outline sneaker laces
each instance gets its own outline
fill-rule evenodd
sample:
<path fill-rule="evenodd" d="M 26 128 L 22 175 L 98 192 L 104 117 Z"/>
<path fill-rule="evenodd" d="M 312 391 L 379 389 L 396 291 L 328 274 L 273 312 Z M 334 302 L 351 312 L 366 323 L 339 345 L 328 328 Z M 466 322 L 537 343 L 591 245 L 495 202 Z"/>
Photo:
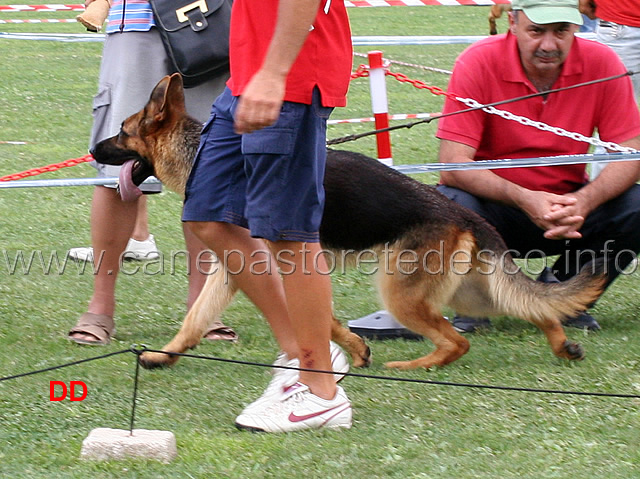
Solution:
<path fill-rule="evenodd" d="M 287 388 L 280 400 L 269 405 L 264 411 L 265 414 L 272 413 L 276 415 L 280 414 L 282 412 L 287 412 L 294 409 L 300 403 L 304 402 L 305 398 L 310 391 L 308 387 L 301 383 L 297 382 Z"/>

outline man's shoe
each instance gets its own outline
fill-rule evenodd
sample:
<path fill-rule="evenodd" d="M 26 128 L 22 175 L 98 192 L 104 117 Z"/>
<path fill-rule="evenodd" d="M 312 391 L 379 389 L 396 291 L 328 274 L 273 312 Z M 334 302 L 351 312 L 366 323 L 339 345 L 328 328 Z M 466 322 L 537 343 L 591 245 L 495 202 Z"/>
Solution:
<path fill-rule="evenodd" d="M 289 359 L 286 353 L 280 352 L 273 364 L 274 368 L 272 372 L 273 377 L 262 395 L 256 400 L 250 404 L 242 411 L 241 416 L 250 412 L 259 410 L 280 399 L 286 390 L 297 382 L 299 378 L 299 370 L 286 368 L 299 368 L 300 364 L 299 359 Z M 335 343 L 330 341 L 330 352 L 332 368 L 334 372 L 334 378 L 336 382 L 341 381 L 349 370 L 349 362 L 343 350 Z"/>
<path fill-rule="evenodd" d="M 545 283 L 558 283 L 560 282 L 555 276 L 551 268 L 547 267 L 545 267 L 537 279 L 537 281 L 539 281 Z"/>
<path fill-rule="evenodd" d="M 578 315 L 574 317 L 570 318 L 563 322 L 563 326 L 570 327 L 581 329 L 586 329 L 590 331 L 597 331 L 601 329 L 601 328 L 597 322 L 592 316 L 585 312 L 583 312 Z"/>
<path fill-rule="evenodd" d="M 455 330 L 460 333 L 472 333 L 479 329 L 489 329 L 491 326 L 490 320 L 487 318 L 476 318 L 456 315 L 453 319 L 452 324 Z"/>
<path fill-rule="evenodd" d="M 338 385 L 335 397 L 329 401 L 312 394 L 307 385 L 297 382 L 288 388 L 278 401 L 272 403 L 264 409 L 250 411 L 242 414 L 236 419 L 235 424 L 237 428 L 258 432 L 290 432 L 309 429 L 332 428 L 330 429 L 350 428 L 352 423 L 352 410 L 351 405 L 343 389 Z"/>
<path fill-rule="evenodd" d="M 150 235 L 148 239 L 143 241 L 138 241 L 132 238 L 130 238 L 124 253 L 124 258 L 129 259 L 142 261 L 145 260 L 153 260 L 159 258 L 159 253 L 153 235 Z M 70 258 L 76 261 L 87 262 L 93 262 L 93 247 L 76 247 L 69 250 L 68 255 Z"/>
<path fill-rule="evenodd" d="M 597 331 L 602 329 L 594 318 L 586 312 L 582 312 L 576 316 L 568 319 L 563 322 L 563 326 L 581 329 L 586 329 L 590 331 Z M 538 278 L 538 281 L 545 283 L 558 283 L 560 282 L 555 276 L 550 268 L 546 267 L 542 272 Z"/>

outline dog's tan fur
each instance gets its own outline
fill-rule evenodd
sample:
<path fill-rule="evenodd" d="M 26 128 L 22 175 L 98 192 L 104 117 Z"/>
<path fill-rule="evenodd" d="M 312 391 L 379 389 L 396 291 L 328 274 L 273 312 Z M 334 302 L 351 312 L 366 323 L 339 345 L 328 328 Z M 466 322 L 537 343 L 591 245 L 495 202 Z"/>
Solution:
<path fill-rule="evenodd" d="M 502 240 L 494 229 L 478 216 L 449 200 L 430 187 L 355 153 L 330 151 L 325 179 L 326 205 L 320 233 L 323 247 L 337 251 L 368 249 L 383 255 L 383 249 L 391 252 L 388 263 L 393 270 L 388 274 L 378 274 L 378 287 L 385 306 L 405 326 L 431 340 L 436 348 L 432 353 L 412 361 L 387 362 L 388 367 L 408 369 L 446 365 L 464 355 L 469 348 L 469 341 L 458 334 L 440 312 L 443 306 L 448 305 L 460 313 L 472 316 L 512 315 L 530 321 L 544 332 L 556 356 L 568 359 L 583 359 L 581 346 L 567 340 L 560 319 L 572 316 L 594 302 L 602 291 L 604 276 L 585 271 L 563 283 L 549 284 L 533 281 L 521 272 L 506 272 L 516 268 Z M 139 163 L 137 183 L 153 173 L 168 186 L 182 195 L 199 139 L 199 125 L 185 114 L 182 84 L 179 74 L 162 79 L 155 89 L 146 108 L 126 120 L 119 135 L 101 142 L 93 153 L 98 161 L 119 164 L 132 157 Z M 223 270 L 210 276 L 201 294 L 186 317 L 178 334 L 162 349 L 170 353 L 181 353 L 196 346 L 210 322 L 218 317 L 231 301 L 237 289 L 233 283 L 227 284 Z M 370 363 L 370 352 L 360 337 L 348 331 L 334 318 L 332 337 L 351 354 L 355 366 L 364 366 Z M 177 361 L 177 356 L 146 352 L 140 358 L 146 367 L 171 365 Z M 403 251 L 412 251 L 427 261 L 426 267 L 410 273 L 399 258 Z M 437 259 L 428 253 L 442 247 L 446 260 L 442 273 L 432 273 L 438 268 Z M 377 237 L 386 234 L 395 234 L 386 243 Z M 374 208 L 384 194 L 384 208 Z M 497 260 L 502 254 L 505 264 Z"/>

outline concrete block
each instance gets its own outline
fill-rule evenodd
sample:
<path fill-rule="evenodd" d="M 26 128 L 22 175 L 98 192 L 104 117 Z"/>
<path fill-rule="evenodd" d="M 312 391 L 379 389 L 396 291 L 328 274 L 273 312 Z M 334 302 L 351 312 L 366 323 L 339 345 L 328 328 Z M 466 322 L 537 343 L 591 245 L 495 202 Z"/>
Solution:
<path fill-rule="evenodd" d="M 167 463 L 177 456 L 177 450 L 175 437 L 173 433 L 169 431 L 134 429 L 133 434 L 128 430 L 105 428 L 96 428 L 84 439 L 81 451 L 81 459 L 94 460 L 104 460 L 137 458 L 158 460 Z"/>

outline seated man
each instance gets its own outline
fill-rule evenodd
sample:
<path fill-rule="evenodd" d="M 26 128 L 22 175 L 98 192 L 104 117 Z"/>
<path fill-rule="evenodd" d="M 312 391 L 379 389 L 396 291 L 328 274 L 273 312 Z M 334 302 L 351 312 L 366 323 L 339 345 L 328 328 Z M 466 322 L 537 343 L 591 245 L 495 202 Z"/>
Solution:
<path fill-rule="evenodd" d="M 563 281 L 575 275 L 583 265 L 597 257 L 605 258 L 608 286 L 634 258 L 640 247 L 640 186 L 635 184 L 640 174 L 640 162 L 610 162 L 595 180 L 588 182 L 584 165 L 442 172 L 439 190 L 453 200 L 477 212 L 496 228 L 516 257 L 559 255 L 551 271 L 546 271 L 540 279 L 544 281 Z M 456 97 L 473 99 L 485 104 L 623 74 L 626 69 L 611 48 L 574 36 L 582 21 L 577 0 L 513 0 L 509 32 L 480 41 L 466 49 L 457 59 L 449 87 Z M 640 150 L 640 118 L 630 78 L 624 77 L 506 104 L 499 107 L 512 113 L 590 137 L 597 128 L 601 140 Z M 441 140 L 439 160 L 447 163 L 588 153 L 589 144 L 561 136 L 478 110 L 440 119 L 437 136 Z M 488 319 L 455 317 L 454 326 L 460 332 L 472 332 L 479 326 L 489 326 Z M 594 330 L 601 328 L 592 316 L 584 313 L 566 321 L 567 325 Z M 444 113 L 468 108 L 463 103 L 448 97 L 445 102 Z"/>

